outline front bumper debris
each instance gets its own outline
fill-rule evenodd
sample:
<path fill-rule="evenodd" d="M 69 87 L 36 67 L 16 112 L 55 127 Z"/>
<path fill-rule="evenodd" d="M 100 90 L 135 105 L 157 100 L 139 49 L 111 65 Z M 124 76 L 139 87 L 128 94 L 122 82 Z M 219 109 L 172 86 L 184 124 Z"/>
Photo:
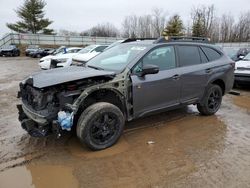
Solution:
<path fill-rule="evenodd" d="M 23 109 L 22 105 L 18 104 L 20 105 L 17 105 L 18 113 L 19 113 L 19 117 L 18 118 L 21 123 L 22 128 L 28 132 L 28 134 L 29 134 L 34 137 L 43 137 L 47 136 L 51 132 L 49 126 L 47 125 L 40 125 L 36 122 L 27 116 Z"/>

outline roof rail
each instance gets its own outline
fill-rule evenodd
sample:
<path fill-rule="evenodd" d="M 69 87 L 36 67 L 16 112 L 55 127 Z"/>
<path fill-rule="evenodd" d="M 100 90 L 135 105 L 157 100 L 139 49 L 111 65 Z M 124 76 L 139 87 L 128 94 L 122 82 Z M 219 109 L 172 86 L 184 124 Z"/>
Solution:
<path fill-rule="evenodd" d="M 159 43 L 174 42 L 193 42 L 206 43 L 210 43 L 210 39 L 209 38 L 199 37 L 194 37 L 178 36 L 168 36 L 164 37 L 161 37 L 157 39 L 154 43 Z"/>
<path fill-rule="evenodd" d="M 157 40 L 157 38 L 129 38 L 125 39 L 122 43 L 135 42 L 136 41 L 149 40 Z"/>

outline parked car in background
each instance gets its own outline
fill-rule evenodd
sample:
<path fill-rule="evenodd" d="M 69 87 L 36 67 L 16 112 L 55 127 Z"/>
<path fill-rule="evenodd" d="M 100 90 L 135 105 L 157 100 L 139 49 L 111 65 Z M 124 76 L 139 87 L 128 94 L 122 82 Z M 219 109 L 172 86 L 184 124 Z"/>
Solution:
<path fill-rule="evenodd" d="M 9 46 L 5 46 L 0 49 L 0 56 L 20 56 L 20 51 L 17 47 L 16 45 L 7 45 Z"/>
<path fill-rule="evenodd" d="M 66 46 L 63 46 L 59 47 L 59 48 L 55 50 L 50 52 L 52 54 L 48 54 L 50 55 L 44 57 L 39 60 L 40 63 L 45 62 L 49 64 L 52 58 L 57 55 L 67 53 L 67 49 Z"/>
<path fill-rule="evenodd" d="M 87 62 L 92 58 L 104 51 L 108 46 L 109 45 L 92 45 L 88 46 L 84 48 L 80 51 L 79 52 L 79 53 L 72 58 L 72 65 L 83 65 Z"/>
<path fill-rule="evenodd" d="M 121 44 L 123 43 L 132 42 L 146 40 L 148 39 L 151 40 L 154 38 L 128 38 L 126 39 L 119 40 L 115 42 L 114 42 L 111 44 L 106 48 L 105 47 L 105 51 L 111 48 Z M 156 41 L 156 38 L 155 39 Z"/>
<path fill-rule="evenodd" d="M 250 53 L 247 54 L 249 55 L 247 55 L 241 60 L 236 62 L 235 65 L 235 73 L 234 71 L 235 77 L 235 83 L 236 87 L 238 85 L 250 85 Z"/>
<path fill-rule="evenodd" d="M 30 45 L 26 48 L 25 53 L 25 55 L 28 56 L 30 55 L 30 53 L 35 51 L 39 49 L 39 45 Z"/>
<path fill-rule="evenodd" d="M 54 49 L 48 48 L 40 48 L 32 52 L 30 52 L 29 56 L 35 58 L 45 57 L 46 56 L 51 54 L 51 51 L 54 51 Z"/>
<path fill-rule="evenodd" d="M 250 48 L 246 48 L 232 47 L 224 47 L 223 49 L 226 54 L 234 61 L 238 61 L 242 59 L 250 52 Z"/>
<path fill-rule="evenodd" d="M 72 62 L 72 57 L 79 52 L 83 48 L 75 47 L 70 47 L 72 48 L 67 48 L 53 56 L 50 56 L 48 59 L 47 55 L 44 59 L 41 59 L 39 63 L 40 68 L 45 70 L 48 69 L 59 67 L 70 66 Z"/>
<path fill-rule="evenodd" d="M 122 40 L 119 40 L 115 42 L 114 42 L 111 44 L 106 48 L 103 50 L 107 50 L 113 47 L 126 42 L 128 40 L 126 39 Z"/>
<path fill-rule="evenodd" d="M 59 136 L 62 130 L 75 130 L 80 142 L 95 150 L 108 148 L 117 142 L 123 131 L 126 122 L 154 113 L 177 108 L 192 104 L 196 104 L 199 111 L 202 115 L 213 115 L 218 111 L 221 105 L 223 95 L 231 90 L 234 80 L 234 62 L 219 49 L 202 38 L 173 37 L 163 38 L 156 40 L 124 43 L 105 51 L 89 61 L 85 66 L 73 66 L 36 73 L 20 83 L 20 91 L 18 95 L 21 99 L 21 104 L 17 106 L 21 125 L 31 136 L 42 137 L 53 132 Z"/>

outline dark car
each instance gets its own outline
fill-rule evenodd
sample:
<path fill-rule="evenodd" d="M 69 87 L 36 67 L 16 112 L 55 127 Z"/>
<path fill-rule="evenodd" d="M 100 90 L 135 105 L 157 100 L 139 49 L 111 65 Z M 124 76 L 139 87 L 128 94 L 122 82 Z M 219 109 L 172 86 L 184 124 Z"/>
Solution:
<path fill-rule="evenodd" d="M 25 51 L 25 55 L 28 56 L 30 55 L 30 53 L 35 51 L 39 49 L 39 46 L 37 45 L 29 45 L 26 49 Z"/>
<path fill-rule="evenodd" d="M 113 47 L 92 59 L 84 66 L 74 66 L 39 72 L 29 77 L 20 83 L 20 91 L 17 95 L 21 98 L 22 104 L 18 105 L 19 119 L 23 128 L 32 136 L 45 136 L 52 132 L 60 135 L 62 130 L 75 130 L 80 141 L 95 151 L 104 149 L 115 144 L 121 135 L 126 121 L 130 121 L 153 113 L 177 108 L 192 104 L 196 104 L 200 113 L 204 115 L 213 115 L 219 110 L 223 96 L 232 89 L 234 78 L 234 62 L 214 45 L 209 43 L 206 39 L 198 38 L 172 37 L 170 38 L 160 38 L 156 40 L 124 43 Z"/>
<path fill-rule="evenodd" d="M 44 48 L 40 48 L 32 52 L 30 52 L 29 56 L 35 58 L 39 58 L 52 54 L 54 51 L 55 50 L 50 48 L 46 48 L 42 49 Z"/>
<path fill-rule="evenodd" d="M 10 46 L 6 46 L 0 49 L 0 56 L 20 56 L 20 51 L 17 47 L 16 45 L 8 45 Z"/>
<path fill-rule="evenodd" d="M 234 47 L 224 47 L 223 49 L 226 54 L 234 61 L 238 61 L 243 59 L 250 51 L 250 48 L 246 48 Z"/>

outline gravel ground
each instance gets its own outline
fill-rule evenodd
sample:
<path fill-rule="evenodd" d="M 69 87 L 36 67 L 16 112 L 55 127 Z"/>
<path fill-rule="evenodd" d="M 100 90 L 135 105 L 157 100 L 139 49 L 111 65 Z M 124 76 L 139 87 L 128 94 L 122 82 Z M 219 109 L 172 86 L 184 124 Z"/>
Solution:
<path fill-rule="evenodd" d="M 192 187 L 250 187 L 250 89 L 240 89 L 241 96 L 225 95 L 222 106 L 217 115 L 206 117 L 200 116 L 195 107 L 193 106 L 144 118 L 128 123 L 122 137 L 116 145 L 106 150 L 95 152 L 89 150 L 85 147 L 80 145 L 74 134 L 68 133 L 58 140 L 53 136 L 45 138 L 32 138 L 23 131 L 17 118 L 16 104 L 20 103 L 16 96 L 19 82 L 25 77 L 40 69 L 37 64 L 38 60 L 24 57 L 17 58 L 0 58 L 0 177 L 0 188 L 26 188 L 33 187 L 40 188 L 97 187 L 103 188 L 118 187 Z M 148 141 L 153 141 L 153 144 L 148 144 Z"/>

